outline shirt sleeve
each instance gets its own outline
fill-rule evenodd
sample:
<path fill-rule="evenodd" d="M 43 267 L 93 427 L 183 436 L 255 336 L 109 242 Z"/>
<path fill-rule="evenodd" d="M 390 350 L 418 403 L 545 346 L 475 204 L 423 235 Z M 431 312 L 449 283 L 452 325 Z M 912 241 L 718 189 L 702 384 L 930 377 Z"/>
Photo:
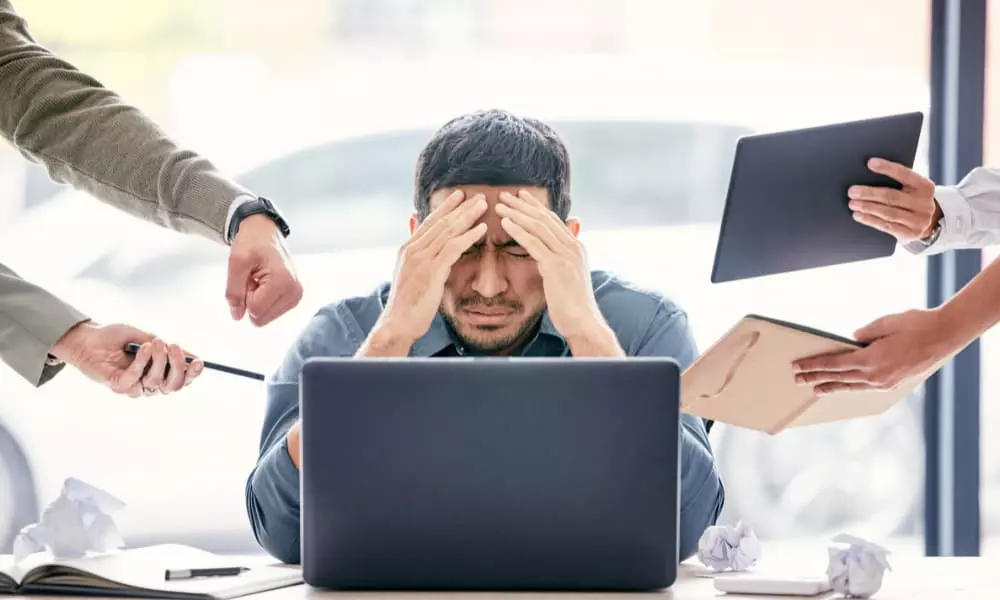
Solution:
<path fill-rule="evenodd" d="M 696 553 L 698 541 L 705 530 L 716 523 L 722 509 L 724 500 L 724 489 L 708 437 L 706 422 L 699 417 L 681 413 L 681 490 L 679 546 L 679 560 L 683 561 Z M 662 302 L 656 311 L 638 348 L 637 356 L 659 356 L 675 358 L 682 371 L 688 368 L 699 355 L 685 311 L 667 302 Z"/>
<path fill-rule="evenodd" d="M 935 198 L 942 211 L 941 232 L 933 244 L 926 245 L 918 241 L 908 243 L 904 247 L 913 254 L 935 254 L 959 248 L 979 248 L 1000 243 L 1000 169 L 981 167 L 971 170 L 956 186 L 936 186 Z"/>
<path fill-rule="evenodd" d="M 300 474 L 288 452 L 286 432 L 299 420 L 299 377 L 303 363 L 312 356 L 352 356 L 356 345 L 348 334 L 345 314 L 325 309 L 313 317 L 287 354 L 281 365 L 267 385 L 268 402 L 260 438 L 259 457 L 247 480 L 245 494 L 248 516 L 257 542 L 270 554 L 283 563 L 300 563 Z"/>

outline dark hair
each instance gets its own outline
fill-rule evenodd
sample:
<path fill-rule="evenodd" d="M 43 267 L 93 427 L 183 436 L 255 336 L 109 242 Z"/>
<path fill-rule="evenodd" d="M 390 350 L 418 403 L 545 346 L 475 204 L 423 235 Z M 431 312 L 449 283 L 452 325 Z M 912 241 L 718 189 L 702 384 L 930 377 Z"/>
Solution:
<path fill-rule="evenodd" d="M 551 127 L 538 120 L 514 115 L 506 111 L 494 109 L 474 112 L 452 119 L 438 129 L 419 154 L 417 163 L 414 205 L 420 220 L 428 216 L 431 195 L 439 189 L 468 185 L 511 186 L 534 186 L 547 188 L 551 209 L 564 221 L 568 218 L 570 207 L 570 168 L 568 152 L 561 139 Z"/>

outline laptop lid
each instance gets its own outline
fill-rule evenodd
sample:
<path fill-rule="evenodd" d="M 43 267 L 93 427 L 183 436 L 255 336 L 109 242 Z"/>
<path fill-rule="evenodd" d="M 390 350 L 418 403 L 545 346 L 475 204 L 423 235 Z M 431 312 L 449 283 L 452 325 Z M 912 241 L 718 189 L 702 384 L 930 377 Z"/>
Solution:
<path fill-rule="evenodd" d="M 301 377 L 302 455 L 301 504 L 303 576 L 307 583 L 319 587 L 344 589 L 589 590 L 612 589 L 656 589 L 670 586 L 676 577 L 678 542 L 679 445 L 679 367 L 669 358 L 591 359 L 365 359 L 316 358 L 305 362 Z"/>
<path fill-rule="evenodd" d="M 716 283 L 890 256 L 895 251 L 896 238 L 854 220 L 848 205 L 847 189 L 854 184 L 900 188 L 900 183 L 867 169 L 867 161 L 873 157 L 880 157 L 912 168 L 923 122 L 923 113 L 914 112 L 787 131 L 744 136 L 738 141 L 710 281 Z"/>

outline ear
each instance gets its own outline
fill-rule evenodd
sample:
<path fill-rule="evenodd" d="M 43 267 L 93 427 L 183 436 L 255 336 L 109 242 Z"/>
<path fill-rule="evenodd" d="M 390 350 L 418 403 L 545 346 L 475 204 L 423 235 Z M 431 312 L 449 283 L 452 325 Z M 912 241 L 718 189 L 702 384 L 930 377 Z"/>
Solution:
<path fill-rule="evenodd" d="M 566 224 L 573 236 L 576 237 L 579 235 L 580 227 L 580 223 L 579 219 L 574 217 L 567 218 Z"/>
<path fill-rule="evenodd" d="M 414 212 L 411 215 L 409 219 L 409 227 L 410 235 L 412 236 L 417 228 L 420 224 L 418 214 Z"/>

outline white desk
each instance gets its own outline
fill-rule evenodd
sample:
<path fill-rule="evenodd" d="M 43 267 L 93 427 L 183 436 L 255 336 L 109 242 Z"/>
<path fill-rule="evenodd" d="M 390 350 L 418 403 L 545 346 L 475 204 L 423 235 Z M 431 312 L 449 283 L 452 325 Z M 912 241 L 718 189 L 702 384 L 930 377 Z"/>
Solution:
<path fill-rule="evenodd" d="M 1000 565 L 985 558 L 900 558 L 892 562 L 893 571 L 887 573 L 882 587 L 872 600 L 961 600 L 970 599 L 985 600 L 1000 598 Z M 715 590 L 712 579 L 694 576 L 699 567 L 684 565 L 674 586 L 659 593 L 639 594 L 606 594 L 602 593 L 574 594 L 552 593 L 538 594 L 406 592 L 340 592 L 320 590 L 303 585 L 263 593 L 248 598 L 252 600 L 332 600 L 336 599 L 381 600 L 422 600 L 437 599 L 462 600 L 466 599 L 485 600 L 515 599 L 532 600 L 557 600 L 565 598 L 579 598 L 587 600 L 622 599 L 641 597 L 654 597 L 668 599 L 687 599 L 754 598 L 765 600 L 765 596 L 729 596 Z M 840 597 L 834 593 L 816 598 Z"/>
<path fill-rule="evenodd" d="M 900 557 L 890 561 L 894 570 L 886 573 L 882 588 L 873 598 L 877 600 L 987 600 L 1000 598 L 1000 564 L 988 558 L 944 558 Z M 717 600 L 729 598 L 744 600 L 774 598 L 788 600 L 794 597 L 730 596 L 716 590 L 712 579 L 696 576 L 705 569 L 696 563 L 682 565 L 677 582 L 670 589 L 652 593 L 550 593 L 398 592 L 344 592 L 321 590 L 302 584 L 243 597 L 247 600 L 424 600 L 436 599 L 459 600 L 558 600 L 572 598 L 587 600 L 627 599 L 641 597 L 670 599 Z M 31 600 L 67 600 L 71 596 L 55 596 L 31 594 Z M 830 593 L 816 598 L 841 598 L 837 594 Z M 97 596 L 88 596 L 92 600 L 114 600 Z M 11 596 L 11 600 L 15 600 L 21 596 Z"/>

